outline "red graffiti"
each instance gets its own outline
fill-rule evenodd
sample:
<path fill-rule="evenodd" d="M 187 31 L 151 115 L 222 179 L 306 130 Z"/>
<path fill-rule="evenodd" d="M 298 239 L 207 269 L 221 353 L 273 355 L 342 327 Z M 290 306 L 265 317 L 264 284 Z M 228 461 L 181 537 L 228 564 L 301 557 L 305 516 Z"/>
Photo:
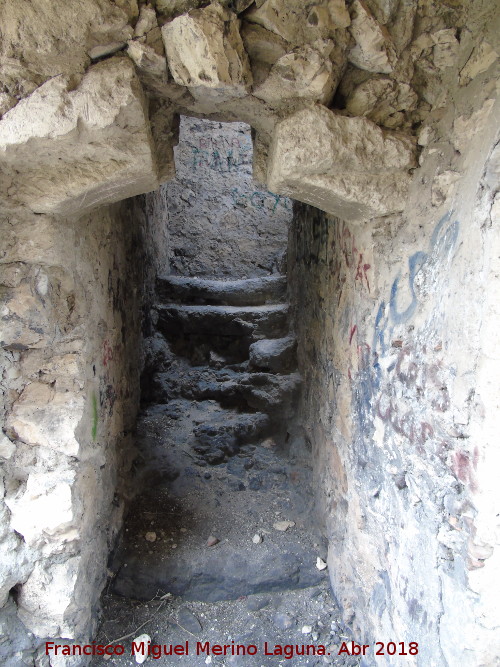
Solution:
<path fill-rule="evenodd" d="M 477 446 L 472 455 L 467 452 L 460 450 L 454 453 L 452 459 L 452 468 L 455 475 L 460 481 L 467 485 L 474 494 L 478 489 L 478 487 L 475 472 L 477 468 L 479 454 Z"/>
<path fill-rule="evenodd" d="M 389 401 L 389 405 L 384 410 L 381 405 L 383 396 L 376 402 L 376 413 L 383 422 L 390 424 L 394 431 L 408 440 L 410 444 L 415 445 L 420 453 L 424 451 L 423 447 L 428 440 L 434 437 L 434 428 L 428 422 L 415 420 L 415 416 L 412 411 L 408 411 L 401 415 L 399 413 L 398 406 L 394 404 L 392 400 Z"/>
<path fill-rule="evenodd" d="M 363 259 L 363 253 L 358 248 L 354 237 L 348 228 L 345 223 L 337 230 L 335 241 L 343 255 L 346 267 L 352 271 L 354 275 L 354 280 L 360 282 L 362 286 L 366 285 L 368 292 L 371 292 L 369 277 L 368 273 L 372 266 Z"/>
<path fill-rule="evenodd" d="M 113 359 L 113 350 L 108 340 L 106 339 L 103 344 L 103 355 L 102 362 L 105 367 L 107 366 L 109 362 Z"/>
<path fill-rule="evenodd" d="M 352 344 L 352 340 L 355 333 L 357 329 L 357 325 L 354 325 L 351 329 L 350 333 L 349 342 L 350 346 Z"/>

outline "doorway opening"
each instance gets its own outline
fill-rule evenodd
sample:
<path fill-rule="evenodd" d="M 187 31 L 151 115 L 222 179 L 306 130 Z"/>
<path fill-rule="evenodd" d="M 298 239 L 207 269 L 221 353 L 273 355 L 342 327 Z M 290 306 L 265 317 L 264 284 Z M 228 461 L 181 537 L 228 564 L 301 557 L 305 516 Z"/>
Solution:
<path fill-rule="evenodd" d="M 252 143 L 249 125 L 182 117 L 179 141 L 175 150 L 177 177 L 146 198 L 146 212 L 166 229 L 166 262 L 157 280 L 152 330 L 145 340 L 145 363 L 141 382 L 142 408 L 137 427 L 136 491 L 120 542 L 110 563 L 113 578 L 103 601 L 102 641 L 122 633 L 139 618 L 147 621 L 153 608 L 160 635 L 171 622 L 176 643 L 195 637 L 223 644 L 240 631 L 247 645 L 264 644 L 266 623 L 273 622 L 276 637 L 288 644 L 298 631 L 298 618 L 319 610 L 329 640 L 332 617 L 340 618 L 329 596 L 326 569 L 327 543 L 314 528 L 309 452 L 296 416 L 301 386 L 292 313 L 288 299 L 286 261 L 288 234 L 293 214 L 292 201 L 261 188 L 252 180 Z M 311 620 L 317 642 L 321 629 Z M 172 617 L 160 612 L 168 603 Z"/>

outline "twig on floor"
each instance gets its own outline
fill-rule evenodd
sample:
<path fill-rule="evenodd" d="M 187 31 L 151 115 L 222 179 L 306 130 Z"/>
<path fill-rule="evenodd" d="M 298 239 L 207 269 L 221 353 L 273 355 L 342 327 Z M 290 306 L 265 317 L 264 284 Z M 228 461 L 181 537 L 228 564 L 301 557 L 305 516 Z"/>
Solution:
<path fill-rule="evenodd" d="M 150 622 L 156 617 L 161 610 L 165 603 L 166 602 L 161 602 L 158 608 L 152 616 L 139 626 L 133 631 L 117 639 L 113 640 L 110 644 L 116 644 L 135 635 L 136 633 Z"/>

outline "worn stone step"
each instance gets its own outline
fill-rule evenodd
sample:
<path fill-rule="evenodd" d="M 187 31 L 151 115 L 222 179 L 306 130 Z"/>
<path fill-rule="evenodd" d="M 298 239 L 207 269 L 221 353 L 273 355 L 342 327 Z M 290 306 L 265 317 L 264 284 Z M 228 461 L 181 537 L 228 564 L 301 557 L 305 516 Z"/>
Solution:
<path fill-rule="evenodd" d="M 171 554 L 165 552 L 160 559 L 157 553 L 152 554 L 130 550 L 126 555 L 127 568 L 121 568 L 114 581 L 113 588 L 115 593 L 132 599 L 151 600 L 161 590 L 186 599 L 211 602 L 236 599 L 240 597 L 263 592 L 267 593 L 311 587 L 322 582 L 326 576 L 315 568 L 313 552 L 289 538 L 278 551 L 275 544 L 263 544 L 253 550 L 224 543 L 216 546 L 211 553 L 207 553 L 208 549 L 192 551 L 185 559 L 181 557 L 180 549 Z"/>
<path fill-rule="evenodd" d="M 287 283 L 286 276 L 280 275 L 246 279 L 228 280 L 216 280 L 169 275 L 158 277 L 156 288 L 160 302 L 200 305 L 255 306 L 273 303 L 282 303 L 286 300 L 287 292 Z"/>
<path fill-rule="evenodd" d="M 233 337 L 245 337 L 255 340 L 262 338 L 274 338 L 283 337 L 288 331 L 288 304 L 279 304 L 255 306 L 187 305 L 169 304 L 157 307 L 158 315 L 158 329 L 164 334 L 167 339 L 189 335 L 198 335 Z"/>
<path fill-rule="evenodd" d="M 194 400 L 202 400 L 213 399 L 225 404 L 245 406 L 266 412 L 273 412 L 277 410 L 286 413 L 293 404 L 301 382 L 300 374 L 296 373 L 281 375 L 263 372 L 238 372 L 225 368 L 218 370 L 206 367 L 190 368 L 181 373 L 176 366 L 167 371 L 156 373 L 152 381 L 153 394 L 156 401 L 164 403 L 173 398 L 181 397 Z"/>
<path fill-rule="evenodd" d="M 296 354 L 297 342 L 295 336 L 286 336 L 288 337 L 277 339 L 262 339 L 255 342 L 249 347 L 249 355 L 250 367 L 252 368 L 279 373 L 289 372 L 297 367 L 297 358 Z"/>

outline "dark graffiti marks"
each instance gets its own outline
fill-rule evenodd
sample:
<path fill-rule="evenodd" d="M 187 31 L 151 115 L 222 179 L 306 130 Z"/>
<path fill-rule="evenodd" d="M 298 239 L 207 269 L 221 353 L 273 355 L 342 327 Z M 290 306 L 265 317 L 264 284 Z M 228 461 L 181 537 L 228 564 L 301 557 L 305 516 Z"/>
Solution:
<path fill-rule="evenodd" d="M 250 206 L 254 208 L 263 209 L 267 210 L 269 213 L 274 214 L 279 206 L 287 210 L 291 210 L 292 204 L 288 198 L 270 192 L 256 191 L 249 193 L 244 193 L 237 188 L 233 188 L 230 193 L 235 206 L 245 207 Z"/>
<path fill-rule="evenodd" d="M 232 138 L 207 136 L 199 138 L 198 145 L 191 147 L 193 160 L 192 165 L 194 172 L 200 167 L 205 167 L 223 173 L 237 172 L 241 166 L 250 164 L 252 156 L 252 147 L 251 143 L 236 137 Z"/>

